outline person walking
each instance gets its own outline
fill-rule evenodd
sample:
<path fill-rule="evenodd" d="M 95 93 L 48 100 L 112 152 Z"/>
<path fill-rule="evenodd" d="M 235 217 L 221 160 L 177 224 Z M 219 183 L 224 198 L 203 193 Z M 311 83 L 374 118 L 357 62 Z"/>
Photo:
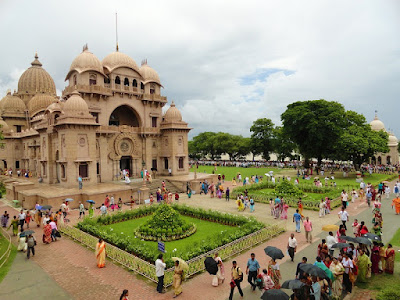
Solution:
<path fill-rule="evenodd" d="M 105 247 L 106 247 L 105 243 L 101 237 L 96 245 L 95 254 L 98 268 L 103 268 L 105 267 L 106 253 Z"/>
<path fill-rule="evenodd" d="M 6 228 L 7 226 L 8 221 L 10 217 L 7 211 L 5 211 L 3 215 L 1 217 L 1 224 L 3 228 Z"/>
<path fill-rule="evenodd" d="M 14 216 L 12 221 L 11 222 L 9 227 L 8 228 L 9 230 L 12 226 L 13 236 L 17 236 L 18 232 L 18 231 L 19 222 L 16 216 Z"/>
<path fill-rule="evenodd" d="M 78 178 L 78 186 L 79 190 L 81 190 L 83 186 L 83 181 L 81 175 L 79 175 Z"/>
<path fill-rule="evenodd" d="M 175 298 L 179 296 L 182 292 L 182 287 L 183 273 L 183 269 L 181 265 L 177 259 L 175 262 L 175 265 L 173 279 L 173 283 L 172 285 L 174 289 L 174 294 L 173 298 Z"/>
<path fill-rule="evenodd" d="M 312 243 L 312 222 L 310 221 L 308 215 L 303 223 L 304 229 L 305 229 L 305 233 L 306 241 L 310 243 Z"/>
<path fill-rule="evenodd" d="M 339 219 L 341 220 L 345 230 L 347 230 L 346 223 L 349 219 L 349 215 L 345 209 L 345 205 L 344 207 L 343 205 L 341 210 L 338 214 Z"/>
<path fill-rule="evenodd" d="M 253 253 L 251 253 L 251 258 L 248 260 L 246 269 L 246 273 L 248 276 L 248 281 L 252 287 L 252 290 L 255 291 L 256 287 L 255 281 L 259 273 L 260 266 L 258 262 L 255 258 L 255 254 Z"/>
<path fill-rule="evenodd" d="M 326 243 L 328 247 L 330 257 L 331 255 L 332 257 L 334 253 L 334 249 L 331 247 L 338 242 L 337 241 L 335 237 L 334 238 L 333 233 L 331 230 L 326 238 Z"/>
<path fill-rule="evenodd" d="M 295 237 L 294 238 L 294 233 L 291 233 L 291 236 L 289 238 L 287 247 L 289 255 L 291 258 L 292 263 L 294 261 L 294 257 L 295 253 L 297 250 L 297 241 Z"/>
<path fill-rule="evenodd" d="M 101 216 L 105 216 L 107 213 L 107 206 L 103 204 L 102 205 L 100 208 L 100 210 Z"/>
<path fill-rule="evenodd" d="M 32 220 L 32 216 L 29 211 L 30 210 L 28 210 L 25 217 L 25 222 L 27 226 L 28 229 L 29 227 L 30 221 Z"/>
<path fill-rule="evenodd" d="M 230 190 L 228 186 L 225 192 L 225 197 L 227 202 L 228 201 L 229 203 L 230 197 Z"/>
<path fill-rule="evenodd" d="M 30 234 L 26 240 L 27 246 L 27 258 L 30 259 L 30 255 L 31 251 L 33 256 L 35 255 L 35 248 L 34 248 L 36 244 L 36 239 Z"/>
<path fill-rule="evenodd" d="M 346 191 L 343 188 L 341 195 L 342 206 L 346 208 L 347 206 L 348 199 L 348 195 Z"/>
<path fill-rule="evenodd" d="M 163 254 L 159 254 L 157 260 L 155 261 L 156 271 L 156 275 L 158 279 L 157 288 L 158 289 L 156 289 L 158 293 L 164 293 L 163 289 L 164 285 L 164 271 L 166 267 L 166 265 L 163 258 Z"/>
<path fill-rule="evenodd" d="M 324 199 L 321 199 L 321 201 L 319 205 L 319 216 L 320 218 L 325 216 L 326 203 L 325 203 Z"/>
<path fill-rule="evenodd" d="M 296 226 L 296 230 L 294 230 L 298 233 L 302 232 L 300 230 L 300 222 L 302 219 L 302 217 L 300 213 L 299 214 L 299 209 L 296 209 L 296 213 L 294 213 L 293 218 L 293 222 L 295 222 Z"/>
<path fill-rule="evenodd" d="M 82 202 L 79 202 L 79 219 L 81 219 L 83 215 L 83 219 L 85 216 L 85 210 L 84 206 Z"/>
<path fill-rule="evenodd" d="M 25 221 L 26 215 L 21 208 L 20 214 L 18 215 L 19 225 L 22 233 L 23 230 L 23 228 Z"/>
<path fill-rule="evenodd" d="M 235 261 L 232 262 L 231 276 L 232 280 L 230 286 L 231 284 L 231 289 L 230 293 L 229 300 L 232 300 L 235 287 L 237 287 L 240 295 L 243 297 L 243 292 L 240 286 L 240 284 L 243 280 L 243 273 L 239 267 L 237 266 L 237 262 Z"/>
<path fill-rule="evenodd" d="M 120 297 L 120 300 L 130 300 L 128 299 L 129 293 L 127 289 L 123 290 L 123 291 Z"/>

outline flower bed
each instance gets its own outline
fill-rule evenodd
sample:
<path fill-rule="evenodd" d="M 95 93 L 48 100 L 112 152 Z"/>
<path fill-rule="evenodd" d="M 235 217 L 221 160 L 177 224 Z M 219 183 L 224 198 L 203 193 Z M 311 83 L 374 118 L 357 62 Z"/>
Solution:
<path fill-rule="evenodd" d="M 210 222 L 214 222 L 226 225 L 235 226 L 239 229 L 228 234 L 222 231 L 217 232 L 207 239 L 207 243 L 201 242 L 194 243 L 183 249 L 174 252 L 174 256 L 178 256 L 185 260 L 189 260 L 197 256 L 229 243 L 242 237 L 257 231 L 265 227 L 265 225 L 252 218 L 228 214 L 207 210 L 178 205 L 172 205 L 172 208 L 181 214 L 194 218 L 196 218 Z M 87 218 L 83 221 L 77 224 L 78 228 L 94 236 L 103 238 L 107 242 L 119 248 L 135 255 L 151 263 L 154 262 L 159 253 L 156 246 L 151 246 L 143 242 L 138 236 L 134 237 L 130 237 L 126 234 L 122 235 L 110 230 L 106 230 L 103 226 L 132 219 L 134 219 L 151 214 L 157 209 L 156 205 L 145 207 L 137 210 L 122 212 L 109 216 L 91 219 Z M 166 261 L 168 267 L 173 267 L 173 261 L 167 256 Z M 162 233 L 159 240 L 167 240 L 167 235 Z"/>

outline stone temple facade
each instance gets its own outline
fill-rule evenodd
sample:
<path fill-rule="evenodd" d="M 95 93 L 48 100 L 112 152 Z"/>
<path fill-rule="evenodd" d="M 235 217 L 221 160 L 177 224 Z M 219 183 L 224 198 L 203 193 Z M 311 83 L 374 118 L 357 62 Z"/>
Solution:
<path fill-rule="evenodd" d="M 370 125 L 372 130 L 376 131 L 380 131 L 382 130 L 388 133 L 389 136 L 388 141 L 389 152 L 387 153 L 378 153 L 373 157 L 371 158 L 373 163 L 375 163 L 379 165 L 395 165 L 399 164 L 398 140 L 399 139 L 391 132 L 386 130 L 385 127 L 384 123 L 380 120 L 379 120 L 377 115 L 375 115 L 375 117 L 373 121 L 371 121 Z"/>
<path fill-rule="evenodd" d="M 61 98 L 57 98 L 55 83 L 36 56 L 30 67 L 21 76 L 18 83 L 18 91 L 13 93 L 9 92 L 0 102 L 0 126 L 4 138 L 0 152 L 0 168 L 4 171 L 11 169 L 15 175 L 18 170 L 27 170 L 34 176 L 40 176 L 46 184 L 60 184 L 67 187 L 77 186 L 78 176 L 82 176 L 84 184 L 93 184 L 115 180 L 120 176 L 122 170 L 128 171 L 131 177 L 140 176 L 142 170 L 156 171 L 158 175 L 188 175 L 188 124 L 183 121 L 180 113 L 173 101 L 164 115 L 161 108 L 167 103 L 167 98 L 161 95 L 162 85 L 158 74 L 144 60 L 140 68 L 131 57 L 118 51 L 109 54 L 101 61 L 85 46 L 82 51 L 72 62 L 65 79 L 67 83 Z"/>

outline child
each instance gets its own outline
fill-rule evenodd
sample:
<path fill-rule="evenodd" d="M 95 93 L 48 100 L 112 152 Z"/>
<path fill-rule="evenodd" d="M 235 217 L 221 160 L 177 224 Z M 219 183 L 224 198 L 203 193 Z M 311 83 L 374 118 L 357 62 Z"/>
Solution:
<path fill-rule="evenodd" d="M 255 203 L 253 198 L 250 198 L 250 212 L 254 212 L 255 208 L 254 209 Z"/>

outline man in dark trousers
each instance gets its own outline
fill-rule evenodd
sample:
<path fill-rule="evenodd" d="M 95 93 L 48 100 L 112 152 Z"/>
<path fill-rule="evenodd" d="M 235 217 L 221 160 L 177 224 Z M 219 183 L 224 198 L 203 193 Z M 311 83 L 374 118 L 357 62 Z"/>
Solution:
<path fill-rule="evenodd" d="M 252 290 L 255 291 L 256 287 L 255 281 L 259 272 L 260 266 L 258 262 L 255 258 L 255 254 L 253 253 L 251 253 L 251 257 L 248 261 L 247 263 L 246 274 L 248 274 L 248 281 L 252 287 Z"/>
<path fill-rule="evenodd" d="M 231 271 L 231 275 L 232 279 L 231 284 L 231 289 L 230 293 L 229 300 L 232 300 L 235 286 L 237 286 L 239 293 L 243 298 L 243 294 L 240 284 L 243 280 L 243 273 L 241 269 L 237 266 L 237 262 L 235 261 L 232 262 L 233 265 Z"/>

